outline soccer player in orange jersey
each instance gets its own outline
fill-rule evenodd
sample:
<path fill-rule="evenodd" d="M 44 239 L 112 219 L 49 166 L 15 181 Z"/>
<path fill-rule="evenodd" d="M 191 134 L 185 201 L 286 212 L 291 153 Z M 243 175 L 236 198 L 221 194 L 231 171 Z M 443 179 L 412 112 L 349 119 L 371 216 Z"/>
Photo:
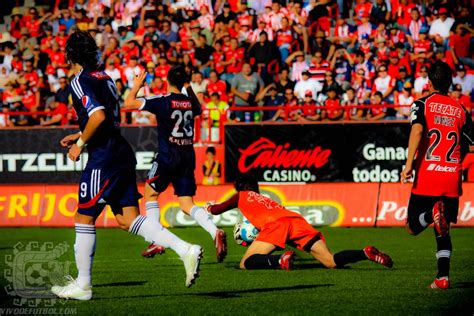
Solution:
<path fill-rule="evenodd" d="M 473 130 L 470 117 L 465 108 L 456 100 L 447 94 L 452 83 L 452 71 L 447 63 L 439 61 L 429 68 L 428 74 L 430 94 L 415 101 L 411 109 L 411 131 L 409 140 L 407 160 L 404 169 L 401 174 L 402 183 L 406 182 L 416 172 L 409 202 L 406 228 L 411 235 L 418 235 L 433 222 L 436 237 L 437 249 L 438 275 L 430 287 L 446 289 L 450 287 L 449 277 L 450 261 L 452 246 L 449 230 L 450 223 L 456 223 L 459 205 L 459 197 L 462 193 L 462 159 L 466 151 L 474 151 L 474 141 Z"/>
<path fill-rule="evenodd" d="M 300 250 L 308 252 L 317 260 L 330 269 L 365 260 L 370 260 L 388 267 L 392 267 L 393 263 L 390 257 L 371 245 L 361 250 L 347 250 L 332 254 L 328 248 L 322 233 L 313 228 L 300 214 L 290 211 L 281 205 L 259 193 L 258 181 L 252 175 L 240 175 L 235 183 L 237 193 L 228 200 L 220 204 L 207 203 L 206 208 L 209 213 L 216 215 L 238 207 L 242 213 L 260 232 L 255 241 L 249 246 L 240 263 L 240 269 L 291 269 L 294 258 L 294 252 L 290 250 L 280 255 L 272 255 L 271 253 L 278 248 L 283 250 L 286 244 L 293 246 Z"/>

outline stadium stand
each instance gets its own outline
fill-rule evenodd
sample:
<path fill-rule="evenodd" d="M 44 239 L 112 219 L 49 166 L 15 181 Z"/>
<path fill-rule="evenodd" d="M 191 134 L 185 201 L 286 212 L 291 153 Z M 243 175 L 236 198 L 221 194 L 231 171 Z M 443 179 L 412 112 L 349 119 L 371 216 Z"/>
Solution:
<path fill-rule="evenodd" d="M 272 1 L 267 0 L 239 1 L 184 0 L 174 1 L 135 0 L 50 0 L 24 1 L 18 0 L 2 4 L 0 20 L 0 91 L 2 105 L 0 128 L 22 126 L 75 125 L 75 117 L 70 102 L 70 80 L 72 76 L 64 51 L 67 36 L 76 29 L 87 30 L 96 38 L 105 72 L 115 81 L 121 98 L 125 98 L 133 83 L 133 76 L 142 70 L 147 70 L 146 85 L 140 93 L 145 96 L 166 94 L 166 75 L 172 64 L 182 64 L 205 110 L 198 124 L 203 128 L 198 134 L 201 140 L 219 141 L 223 124 L 227 121 L 248 122 L 306 122 L 356 120 L 407 120 L 413 100 L 428 93 L 426 68 L 436 60 L 446 61 L 452 68 L 454 84 L 452 94 L 470 111 L 474 87 L 472 43 L 473 26 L 471 1 L 370 0 Z M 123 111 L 123 123 L 144 125 L 157 123 L 149 114 Z"/>

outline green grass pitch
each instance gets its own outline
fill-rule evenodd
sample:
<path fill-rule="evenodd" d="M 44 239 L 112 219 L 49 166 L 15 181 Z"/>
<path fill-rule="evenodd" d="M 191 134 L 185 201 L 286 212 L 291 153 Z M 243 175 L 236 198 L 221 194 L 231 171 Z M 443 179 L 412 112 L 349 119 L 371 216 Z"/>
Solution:
<path fill-rule="evenodd" d="M 191 289 L 185 288 L 184 269 L 176 254 L 169 250 L 164 255 L 149 259 L 141 258 L 140 253 L 147 245 L 141 238 L 116 229 L 97 229 L 97 245 L 93 273 L 93 300 L 84 302 L 70 301 L 55 307 L 75 308 L 78 315 L 105 314 L 164 314 L 168 315 L 181 314 L 201 315 L 256 314 L 264 315 L 281 314 L 317 315 L 322 314 L 444 314 L 455 311 L 473 315 L 474 307 L 474 228 L 461 228 L 451 230 L 454 248 L 451 266 L 452 290 L 431 290 L 427 288 L 436 273 L 435 242 L 431 229 L 416 237 L 410 236 L 401 228 L 322 228 L 331 250 L 357 249 L 372 244 L 391 255 L 394 261 L 394 269 L 388 269 L 368 261 L 354 264 L 348 268 L 335 270 L 324 269 L 305 253 L 299 251 L 294 271 L 241 271 L 237 267 L 245 248 L 235 244 L 231 237 L 231 228 L 227 228 L 229 249 L 228 257 L 223 264 L 216 263 L 214 246 L 210 236 L 198 227 L 171 230 L 185 240 L 203 245 L 205 250 L 200 277 Z M 70 245 L 69 250 L 59 260 L 70 261 L 72 274 L 76 276 L 73 251 L 74 229 L 19 228 L 2 228 L 0 232 L 0 262 L 2 273 L 0 307 L 13 307 L 13 298 L 2 289 L 10 283 L 3 277 L 14 245 L 20 242 L 26 244 L 32 241 L 57 243 L 66 242 Z"/>

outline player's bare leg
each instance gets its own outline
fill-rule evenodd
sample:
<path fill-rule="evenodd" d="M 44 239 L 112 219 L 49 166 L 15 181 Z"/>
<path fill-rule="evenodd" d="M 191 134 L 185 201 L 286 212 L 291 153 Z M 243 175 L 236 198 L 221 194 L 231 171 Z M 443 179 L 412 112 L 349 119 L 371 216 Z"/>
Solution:
<path fill-rule="evenodd" d="M 202 208 L 194 204 L 193 198 L 190 196 L 179 196 L 178 199 L 181 209 L 187 214 L 194 218 L 199 225 L 203 228 L 210 234 L 214 241 L 216 249 L 216 253 L 217 261 L 221 262 L 224 260 L 227 253 L 227 248 L 226 233 L 222 229 L 218 229 L 212 220 L 212 216 L 208 215 L 210 214 Z"/>
<path fill-rule="evenodd" d="M 92 265 L 95 251 L 96 239 L 95 218 L 87 215 L 80 214 L 76 211 L 75 218 L 75 225 L 76 237 L 74 247 L 76 265 L 78 272 L 78 276 L 75 280 L 72 276 L 66 276 L 68 283 L 64 286 L 56 285 L 52 286 L 51 291 L 60 298 L 83 300 L 88 300 L 92 298 L 91 281 L 91 277 Z"/>
<path fill-rule="evenodd" d="M 275 245 L 266 242 L 260 241 L 254 241 L 249 247 L 241 260 L 240 265 L 240 269 L 275 269 L 282 268 L 280 269 L 291 270 L 294 258 L 294 251 L 288 251 L 280 255 L 270 255 L 276 249 Z"/>

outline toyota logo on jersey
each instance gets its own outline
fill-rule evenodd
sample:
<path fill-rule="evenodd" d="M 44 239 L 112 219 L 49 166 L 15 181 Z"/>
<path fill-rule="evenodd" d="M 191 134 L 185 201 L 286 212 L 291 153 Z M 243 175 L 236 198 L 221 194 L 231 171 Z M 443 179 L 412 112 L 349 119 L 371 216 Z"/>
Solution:
<path fill-rule="evenodd" d="M 83 105 L 86 109 L 90 107 L 91 103 L 91 101 L 89 97 L 87 96 L 82 96 L 81 101 L 82 99 L 82 103 Z"/>

